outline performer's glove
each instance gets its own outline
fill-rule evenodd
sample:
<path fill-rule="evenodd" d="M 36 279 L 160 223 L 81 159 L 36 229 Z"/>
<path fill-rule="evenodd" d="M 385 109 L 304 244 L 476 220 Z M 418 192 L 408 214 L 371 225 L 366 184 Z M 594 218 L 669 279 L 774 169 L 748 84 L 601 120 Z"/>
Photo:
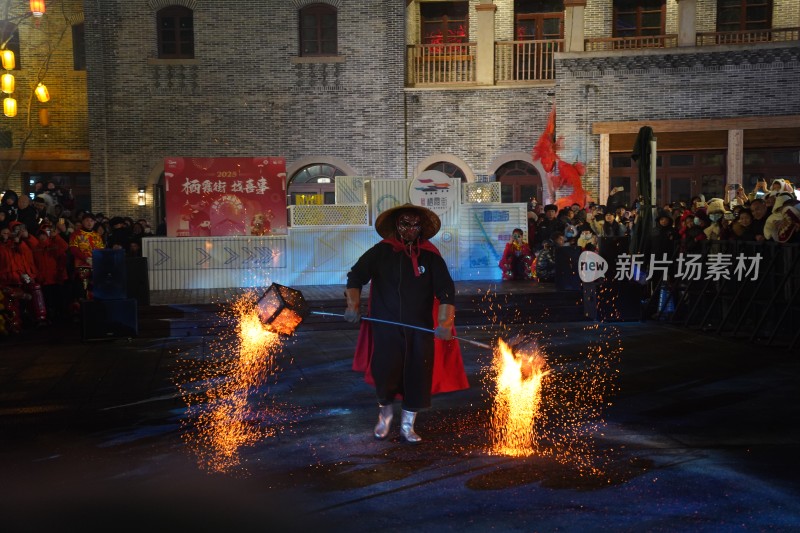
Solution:
<path fill-rule="evenodd" d="M 448 341 L 453 339 L 452 331 L 452 327 L 445 326 L 441 326 L 441 325 L 436 327 L 434 334 L 437 339 L 445 340 Z"/>
<path fill-rule="evenodd" d="M 453 336 L 452 329 L 454 324 L 455 308 L 452 304 L 440 304 L 438 310 L 438 315 L 437 319 L 438 325 L 434 332 L 435 337 L 442 340 L 452 340 Z"/>
<path fill-rule="evenodd" d="M 358 309 L 353 309 L 347 308 L 344 313 L 344 320 L 351 323 L 360 323 L 360 313 Z"/>
<path fill-rule="evenodd" d="M 351 323 L 359 323 L 360 319 L 360 296 L 361 290 L 358 288 L 345 288 L 346 308 L 344 315 L 344 320 Z"/>

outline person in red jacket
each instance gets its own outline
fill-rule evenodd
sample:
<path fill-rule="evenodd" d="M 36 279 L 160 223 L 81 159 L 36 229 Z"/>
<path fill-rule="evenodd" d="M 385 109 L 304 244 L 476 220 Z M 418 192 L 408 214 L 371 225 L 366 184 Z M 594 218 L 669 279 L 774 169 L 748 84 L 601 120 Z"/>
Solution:
<path fill-rule="evenodd" d="M 46 222 L 40 226 L 36 245 L 33 249 L 33 256 L 38 272 L 38 280 L 41 284 L 48 313 L 51 321 L 59 317 L 62 311 L 62 287 L 67 278 L 67 272 L 66 267 L 68 244 L 60 235 L 59 231 L 55 231 L 50 223 Z"/>
<path fill-rule="evenodd" d="M 17 324 L 18 328 L 22 317 L 27 317 L 40 324 L 44 323 L 47 318 L 45 305 L 41 287 L 37 281 L 38 271 L 36 267 L 31 247 L 36 246 L 36 239 L 30 236 L 24 224 L 18 221 L 13 221 L 0 234 L 2 238 L 0 262 L 0 283 L 19 307 Z"/>
<path fill-rule="evenodd" d="M 0 283 L 12 286 L 21 286 L 36 278 L 37 272 L 30 247 L 28 242 L 30 237 L 23 223 L 16 221 L 12 221 L 7 228 L 2 229 L 2 241 L 3 255 L 0 261 Z"/>
<path fill-rule="evenodd" d="M 534 259 L 533 255 L 529 246 L 523 239 L 523 231 L 519 228 L 515 228 L 512 232 L 511 240 L 506 245 L 502 256 L 499 262 L 499 266 L 502 271 L 502 280 L 531 280 L 533 277 L 532 266 Z"/>

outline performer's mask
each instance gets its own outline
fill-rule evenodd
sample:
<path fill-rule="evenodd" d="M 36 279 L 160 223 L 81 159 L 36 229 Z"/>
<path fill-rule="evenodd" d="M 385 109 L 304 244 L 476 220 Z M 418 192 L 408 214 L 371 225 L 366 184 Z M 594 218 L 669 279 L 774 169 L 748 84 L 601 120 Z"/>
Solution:
<path fill-rule="evenodd" d="M 396 225 L 398 234 L 404 242 L 415 242 L 419 237 L 422 229 L 421 218 L 418 214 L 412 213 L 403 213 L 398 216 Z"/>

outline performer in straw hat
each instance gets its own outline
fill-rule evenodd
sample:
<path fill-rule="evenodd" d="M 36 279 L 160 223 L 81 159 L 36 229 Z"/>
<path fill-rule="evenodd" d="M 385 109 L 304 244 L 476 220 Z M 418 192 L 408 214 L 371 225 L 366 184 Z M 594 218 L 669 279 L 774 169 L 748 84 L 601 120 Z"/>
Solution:
<path fill-rule="evenodd" d="M 433 211 L 419 206 L 405 204 L 382 212 L 375 221 L 375 228 L 383 240 L 364 253 L 348 273 L 345 320 L 355 323 L 360 322 L 360 298 L 362 286 L 371 282 L 369 312 L 370 317 L 436 331 L 432 333 L 412 328 L 375 322 L 362 322 L 353 368 L 365 372 L 365 379 L 375 385 L 379 409 L 378 422 L 374 429 L 374 436 L 381 440 L 388 436 L 393 415 L 393 403 L 396 397 L 402 397 L 401 435 L 407 442 L 416 443 L 423 439 L 413 430 L 417 412 L 430 407 L 432 394 L 468 388 L 458 341 L 454 340 L 455 288 L 446 264 L 436 247 L 428 241 L 440 230 L 441 221 Z"/>

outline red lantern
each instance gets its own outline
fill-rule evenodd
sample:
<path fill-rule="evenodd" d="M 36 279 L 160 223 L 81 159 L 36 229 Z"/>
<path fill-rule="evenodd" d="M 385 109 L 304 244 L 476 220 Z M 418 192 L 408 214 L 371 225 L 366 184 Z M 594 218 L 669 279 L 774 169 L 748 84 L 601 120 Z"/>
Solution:
<path fill-rule="evenodd" d="M 34 17 L 42 17 L 46 11 L 45 4 L 45 0 L 30 0 L 30 9 Z"/>

